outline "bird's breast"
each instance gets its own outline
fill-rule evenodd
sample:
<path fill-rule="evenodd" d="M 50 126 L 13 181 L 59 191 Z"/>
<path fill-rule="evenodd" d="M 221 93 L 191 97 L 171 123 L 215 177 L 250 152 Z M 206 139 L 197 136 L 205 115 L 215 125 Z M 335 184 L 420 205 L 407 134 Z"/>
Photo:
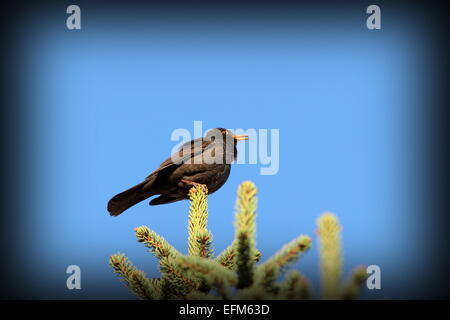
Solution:
<path fill-rule="evenodd" d="M 208 189 L 208 193 L 210 194 L 214 192 L 220 188 L 227 180 L 230 174 L 231 169 L 231 165 L 227 164 L 184 164 L 177 168 L 172 175 L 172 178 L 177 180 L 171 181 L 174 183 L 178 183 L 179 186 L 183 186 L 182 180 L 183 180 L 206 185 Z"/>

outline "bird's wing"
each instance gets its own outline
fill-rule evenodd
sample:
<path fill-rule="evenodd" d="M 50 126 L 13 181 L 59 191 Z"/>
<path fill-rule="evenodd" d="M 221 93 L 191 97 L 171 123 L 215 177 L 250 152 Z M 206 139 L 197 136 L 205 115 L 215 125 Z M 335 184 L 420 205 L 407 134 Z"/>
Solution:
<path fill-rule="evenodd" d="M 200 154 L 204 151 L 210 148 L 212 145 L 211 141 L 203 140 L 203 138 L 197 138 L 199 139 L 192 140 L 183 144 L 180 148 L 178 152 L 173 155 L 160 164 L 159 168 L 150 174 L 146 179 L 151 178 L 154 174 L 159 172 L 174 165 L 179 165 L 186 162 L 191 159 Z M 174 158 L 176 161 L 174 164 Z"/>

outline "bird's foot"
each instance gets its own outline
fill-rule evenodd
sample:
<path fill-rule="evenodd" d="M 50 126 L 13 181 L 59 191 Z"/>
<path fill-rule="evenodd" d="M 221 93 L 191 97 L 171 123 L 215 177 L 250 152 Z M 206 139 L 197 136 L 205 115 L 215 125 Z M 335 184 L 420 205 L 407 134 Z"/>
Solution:
<path fill-rule="evenodd" d="M 202 188 L 204 188 L 202 189 L 206 192 L 204 193 L 208 193 L 208 190 L 206 185 L 204 184 L 199 183 L 184 179 L 182 179 L 181 182 L 185 183 L 187 185 L 193 186 L 189 189 L 192 190 L 193 188 L 194 187 L 198 186 Z"/>

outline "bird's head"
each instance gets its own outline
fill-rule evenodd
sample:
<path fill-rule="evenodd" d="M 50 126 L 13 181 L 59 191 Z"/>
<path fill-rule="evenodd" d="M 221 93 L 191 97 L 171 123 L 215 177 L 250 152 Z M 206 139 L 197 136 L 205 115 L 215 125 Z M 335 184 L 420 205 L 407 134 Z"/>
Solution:
<path fill-rule="evenodd" d="M 208 131 L 205 137 L 205 140 L 210 141 L 214 143 L 219 143 L 219 147 L 223 146 L 224 156 L 226 163 L 230 163 L 237 158 L 237 150 L 236 145 L 238 141 L 247 140 L 249 136 L 245 135 L 234 135 L 230 130 L 222 128 L 216 128 Z"/>
<path fill-rule="evenodd" d="M 223 128 L 216 128 L 208 131 L 206 135 L 206 138 L 212 141 L 214 141 L 217 137 L 221 136 L 224 142 L 225 141 L 230 140 L 232 139 L 234 143 L 235 143 L 242 140 L 247 140 L 249 137 L 246 135 L 234 135 L 230 130 Z"/>

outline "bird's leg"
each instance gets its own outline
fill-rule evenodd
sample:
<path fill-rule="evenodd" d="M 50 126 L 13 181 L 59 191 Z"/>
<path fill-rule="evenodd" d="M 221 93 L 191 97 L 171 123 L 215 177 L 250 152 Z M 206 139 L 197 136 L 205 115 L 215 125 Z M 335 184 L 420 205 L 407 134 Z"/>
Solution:
<path fill-rule="evenodd" d="M 181 180 L 181 181 L 186 184 L 194 186 L 201 185 L 202 185 L 202 184 L 188 180 L 184 179 Z"/>
<path fill-rule="evenodd" d="M 196 186 L 200 186 L 206 191 L 204 192 L 208 192 L 207 186 L 204 184 L 199 183 L 184 179 L 183 179 L 180 181 L 188 185 L 191 185 L 192 187 Z"/>

